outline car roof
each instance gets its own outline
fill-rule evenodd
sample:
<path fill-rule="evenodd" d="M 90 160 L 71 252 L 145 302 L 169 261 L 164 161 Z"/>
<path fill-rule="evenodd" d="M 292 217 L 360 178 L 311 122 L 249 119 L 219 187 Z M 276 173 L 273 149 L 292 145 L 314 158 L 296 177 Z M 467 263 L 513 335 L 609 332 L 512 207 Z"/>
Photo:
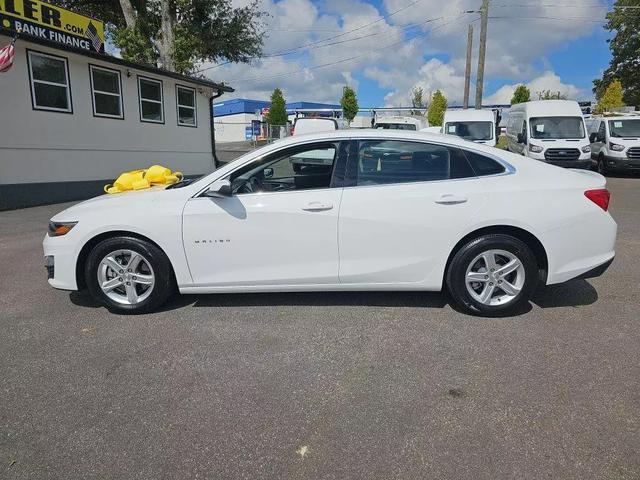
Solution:
<path fill-rule="evenodd" d="M 496 154 L 494 147 L 490 147 L 463 139 L 457 136 L 422 131 L 400 130 L 368 129 L 361 129 L 348 129 L 309 133 L 288 137 L 281 139 L 273 143 L 279 146 L 295 145 L 301 143 L 342 140 L 346 139 L 391 140 L 425 141 L 430 142 L 450 145 L 470 149 L 482 150 L 494 155 Z"/>
<path fill-rule="evenodd" d="M 461 109 L 454 109 L 445 111 L 445 121 L 476 121 L 481 120 L 494 122 L 495 120 L 494 114 L 492 110 Z"/>
<path fill-rule="evenodd" d="M 582 111 L 578 103 L 572 100 L 541 100 L 537 101 L 532 101 L 518 104 L 511 107 L 511 111 L 515 112 L 525 110 L 530 117 L 546 116 L 578 116 L 582 117 Z"/>
<path fill-rule="evenodd" d="M 606 120 L 604 121 L 613 120 L 640 120 L 640 116 L 626 115 L 622 115 L 618 116 L 614 116 L 594 117 L 598 120 Z"/>

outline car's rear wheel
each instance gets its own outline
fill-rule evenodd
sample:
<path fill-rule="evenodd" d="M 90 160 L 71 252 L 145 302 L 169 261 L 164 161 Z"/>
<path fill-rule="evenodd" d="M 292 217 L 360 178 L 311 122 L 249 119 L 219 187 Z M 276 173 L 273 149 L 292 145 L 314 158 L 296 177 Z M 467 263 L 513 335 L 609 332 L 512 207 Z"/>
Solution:
<path fill-rule="evenodd" d="M 446 281 L 449 293 L 456 305 L 468 313 L 490 316 L 500 316 L 519 311 L 525 303 L 529 301 L 536 288 L 538 279 L 538 265 L 534 254 L 524 242 L 512 236 L 499 234 L 489 234 L 471 240 L 458 250 L 451 261 L 447 273 Z"/>
<path fill-rule="evenodd" d="M 168 258 L 158 247 L 149 242 L 134 237 L 116 237 L 104 240 L 95 246 L 88 257 L 85 266 L 85 279 L 88 290 L 94 298 L 115 313 L 134 314 L 150 312 L 162 305 L 175 290 L 173 273 Z"/>

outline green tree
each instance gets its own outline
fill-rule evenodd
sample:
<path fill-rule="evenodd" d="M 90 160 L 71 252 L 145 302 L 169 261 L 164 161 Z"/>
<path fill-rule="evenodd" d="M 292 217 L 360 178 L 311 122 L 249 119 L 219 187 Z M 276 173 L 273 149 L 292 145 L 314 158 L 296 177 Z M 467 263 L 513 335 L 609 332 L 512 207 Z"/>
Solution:
<path fill-rule="evenodd" d="M 359 107 L 357 99 L 356 92 L 352 88 L 348 86 L 344 86 L 343 90 L 343 94 L 340 103 L 342 107 L 343 113 L 344 118 L 350 123 L 351 123 L 359 111 Z"/>
<path fill-rule="evenodd" d="M 624 106 L 623 95 L 623 86 L 619 80 L 613 80 L 606 88 L 599 100 L 595 109 L 597 113 L 601 113 L 610 111 L 614 111 L 619 108 Z"/>
<path fill-rule="evenodd" d="M 428 121 L 430 126 L 441 126 L 443 122 L 444 114 L 447 108 L 447 100 L 443 93 L 439 90 L 436 90 L 432 97 L 428 110 Z"/>
<path fill-rule="evenodd" d="M 539 100 L 566 100 L 567 96 L 559 91 L 555 92 L 553 92 L 550 90 L 542 90 L 544 91 L 537 92 Z"/>
<path fill-rule="evenodd" d="M 412 113 L 417 115 L 421 114 L 421 110 L 425 108 L 424 99 L 424 93 L 423 88 L 418 86 L 412 89 L 412 107 L 419 110 L 412 111 Z"/>
<path fill-rule="evenodd" d="M 233 8 L 231 0 L 48 0 L 76 12 L 91 15 L 106 22 L 109 34 L 113 42 L 121 51 L 122 57 L 128 60 L 160 66 L 164 69 L 181 73 L 193 72 L 195 63 L 202 61 L 248 62 L 250 59 L 261 55 L 264 31 L 261 19 L 264 14 L 259 8 L 258 0 L 254 0 L 244 7 Z"/>
<path fill-rule="evenodd" d="M 513 96 L 511 100 L 511 105 L 513 105 L 530 101 L 530 90 L 526 86 L 521 84 L 517 86 L 514 92 Z"/>
<path fill-rule="evenodd" d="M 269 111 L 266 118 L 267 123 L 271 125 L 286 125 L 288 120 L 286 108 L 286 102 L 283 96 L 282 92 L 279 88 L 275 88 L 271 96 L 271 103 Z"/>
<path fill-rule="evenodd" d="M 616 0 L 613 6 L 613 10 L 607 14 L 607 23 L 604 28 L 616 34 L 609 42 L 612 58 L 609 66 L 605 71 L 601 79 L 594 80 L 594 86 L 593 90 L 597 100 L 599 101 L 610 84 L 616 79 L 620 80 L 623 86 L 623 100 L 628 105 L 640 106 L 640 8 L 616 8 L 624 6 L 640 6 L 640 0 Z"/>

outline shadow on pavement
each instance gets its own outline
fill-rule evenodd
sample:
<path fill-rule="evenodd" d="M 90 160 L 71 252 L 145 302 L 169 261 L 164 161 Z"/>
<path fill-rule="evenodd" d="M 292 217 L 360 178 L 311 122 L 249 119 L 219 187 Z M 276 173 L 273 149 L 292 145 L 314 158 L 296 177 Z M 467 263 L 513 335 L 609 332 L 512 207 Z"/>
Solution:
<path fill-rule="evenodd" d="M 294 293 L 257 293 L 198 295 L 194 306 L 199 307 L 232 306 L 368 306 L 391 307 L 412 307 L 443 308 L 447 303 L 446 295 L 436 292 L 296 292 Z"/>
<path fill-rule="evenodd" d="M 571 306 L 575 307 L 580 306 L 590 305 L 594 303 L 598 300 L 598 294 L 595 288 L 584 279 L 580 279 L 567 282 L 562 284 L 540 287 L 531 301 L 542 308 L 567 307 Z"/>
<path fill-rule="evenodd" d="M 439 292 L 381 292 L 303 292 L 281 293 L 226 293 L 202 295 L 176 295 L 158 310 L 160 312 L 180 309 L 190 305 L 197 307 L 244 307 L 267 306 L 364 306 L 426 308 L 444 308 L 449 302 L 447 294 Z M 531 301 L 541 308 L 549 308 L 591 305 L 598 300 L 597 290 L 585 280 L 577 280 L 558 285 L 540 287 Z M 86 291 L 69 293 L 69 297 L 72 303 L 81 307 L 100 308 L 100 304 L 94 301 Z M 532 309 L 532 304 L 526 304 L 514 315 L 523 315 Z M 514 316 L 513 312 L 507 316 Z"/>

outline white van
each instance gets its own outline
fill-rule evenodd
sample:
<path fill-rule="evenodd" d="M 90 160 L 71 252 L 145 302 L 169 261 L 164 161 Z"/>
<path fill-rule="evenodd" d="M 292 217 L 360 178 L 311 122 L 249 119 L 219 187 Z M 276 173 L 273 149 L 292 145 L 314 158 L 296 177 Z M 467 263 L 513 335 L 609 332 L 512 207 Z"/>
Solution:
<path fill-rule="evenodd" d="M 300 117 L 295 120 L 291 131 L 291 135 L 299 135 L 324 132 L 348 128 L 348 124 L 345 120 L 337 118 L 319 117 Z"/>
<path fill-rule="evenodd" d="M 595 118 L 590 133 L 591 150 L 592 159 L 597 162 L 598 171 L 603 174 L 615 171 L 631 171 L 640 172 L 640 116 L 620 115 Z"/>
<path fill-rule="evenodd" d="M 445 111 L 443 123 L 443 133 L 457 136 L 467 140 L 492 146 L 496 146 L 496 130 L 495 115 L 492 110 L 458 109 Z"/>
<path fill-rule="evenodd" d="M 405 130 L 414 131 L 418 131 L 429 126 L 427 119 L 423 116 L 384 116 L 376 118 L 374 128 L 379 129 Z"/>
<path fill-rule="evenodd" d="M 541 161 L 563 167 L 588 169 L 592 166 L 591 151 L 585 123 L 581 109 L 576 101 L 558 100 L 544 100 L 523 103 L 514 105 L 510 108 L 506 134 L 508 145 L 508 150 Z"/>

